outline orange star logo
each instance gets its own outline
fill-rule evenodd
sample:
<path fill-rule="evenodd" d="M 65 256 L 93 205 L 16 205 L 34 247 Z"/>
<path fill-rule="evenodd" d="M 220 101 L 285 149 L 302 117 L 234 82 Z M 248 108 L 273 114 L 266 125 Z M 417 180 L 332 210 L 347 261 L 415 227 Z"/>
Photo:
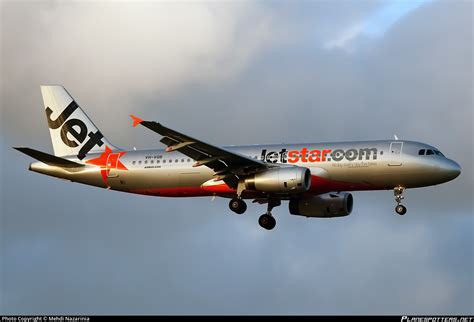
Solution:
<path fill-rule="evenodd" d="M 109 186 L 107 179 L 111 170 L 113 169 L 120 170 L 129 170 L 125 166 L 120 160 L 120 157 L 126 154 L 128 152 L 115 152 L 111 150 L 107 145 L 104 151 L 99 157 L 92 159 L 86 161 L 87 164 L 95 165 L 101 167 L 101 173 L 103 180 L 107 186 Z"/>

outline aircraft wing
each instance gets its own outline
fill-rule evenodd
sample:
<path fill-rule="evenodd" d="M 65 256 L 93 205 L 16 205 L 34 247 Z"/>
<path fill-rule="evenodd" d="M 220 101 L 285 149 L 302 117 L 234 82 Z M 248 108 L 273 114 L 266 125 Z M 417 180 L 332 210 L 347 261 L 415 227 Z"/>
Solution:
<path fill-rule="evenodd" d="M 270 167 L 275 167 L 276 165 L 270 164 L 212 145 L 196 139 L 171 129 L 153 121 L 145 121 L 135 116 L 131 115 L 134 127 L 140 124 L 164 137 L 160 141 L 167 146 L 167 153 L 176 150 L 197 161 L 193 166 L 206 166 L 215 171 L 216 180 L 222 180 L 232 188 L 237 188 L 239 177 L 261 171 Z"/>

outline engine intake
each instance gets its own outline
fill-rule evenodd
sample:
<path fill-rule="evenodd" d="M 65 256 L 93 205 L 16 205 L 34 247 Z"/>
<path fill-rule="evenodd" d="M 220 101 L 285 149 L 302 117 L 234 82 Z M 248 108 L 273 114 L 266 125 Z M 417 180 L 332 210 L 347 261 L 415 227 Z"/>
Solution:
<path fill-rule="evenodd" d="M 353 206 L 353 196 L 349 193 L 330 193 L 321 195 L 304 198 L 295 199 L 291 199 L 289 203 L 289 210 L 291 214 L 309 217 L 329 218 L 334 217 L 341 217 L 349 215 L 351 213 Z"/>
<path fill-rule="evenodd" d="M 250 176 L 245 179 L 245 188 L 249 190 L 253 190 L 276 193 L 299 193 L 308 191 L 311 185 L 311 173 L 308 168 L 298 167 L 286 167 L 284 168 L 276 168 L 267 170 Z"/>

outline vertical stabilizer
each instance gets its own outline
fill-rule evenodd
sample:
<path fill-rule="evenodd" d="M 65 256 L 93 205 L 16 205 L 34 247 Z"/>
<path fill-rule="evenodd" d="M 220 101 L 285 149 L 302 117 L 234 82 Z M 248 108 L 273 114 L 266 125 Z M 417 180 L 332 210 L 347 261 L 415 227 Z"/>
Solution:
<path fill-rule="evenodd" d="M 88 153 L 95 153 L 104 151 L 106 146 L 113 150 L 117 149 L 107 140 L 66 90 L 65 88 L 59 85 L 41 86 L 41 90 L 48 124 L 49 128 L 55 156 L 67 156 L 74 155 L 81 160 L 85 158 Z"/>

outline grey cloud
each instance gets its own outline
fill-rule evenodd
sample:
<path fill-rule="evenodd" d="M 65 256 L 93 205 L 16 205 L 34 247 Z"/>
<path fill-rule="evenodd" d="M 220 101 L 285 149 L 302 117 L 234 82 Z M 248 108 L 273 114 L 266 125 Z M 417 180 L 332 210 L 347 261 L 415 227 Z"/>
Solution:
<path fill-rule="evenodd" d="M 259 5 L 248 2 L 220 5 L 213 3 L 145 3 L 138 5 L 127 3 L 73 3 L 66 5 L 52 2 L 19 3 L 7 2 L 2 4 L 2 55 L 8 64 L 4 64 L 5 79 L 4 92 L 10 97 L 23 96 L 23 100 L 14 105 L 6 104 L 4 108 L 5 118 L 13 118 L 19 109 L 27 113 L 37 109 L 39 91 L 24 93 L 23 86 L 37 87 L 41 84 L 59 82 L 67 86 L 83 105 L 91 105 L 99 107 L 89 112 L 105 123 L 110 120 L 112 113 L 126 116 L 133 108 L 133 98 L 144 95 L 171 95 L 183 85 L 194 82 L 215 83 L 231 78 L 247 65 L 251 59 L 271 42 L 272 19 Z M 38 129 L 37 122 L 27 120 L 22 128 L 30 136 Z M 16 131 L 6 123 L 6 131 Z M 94 98 L 93 105 L 90 98 Z"/>

